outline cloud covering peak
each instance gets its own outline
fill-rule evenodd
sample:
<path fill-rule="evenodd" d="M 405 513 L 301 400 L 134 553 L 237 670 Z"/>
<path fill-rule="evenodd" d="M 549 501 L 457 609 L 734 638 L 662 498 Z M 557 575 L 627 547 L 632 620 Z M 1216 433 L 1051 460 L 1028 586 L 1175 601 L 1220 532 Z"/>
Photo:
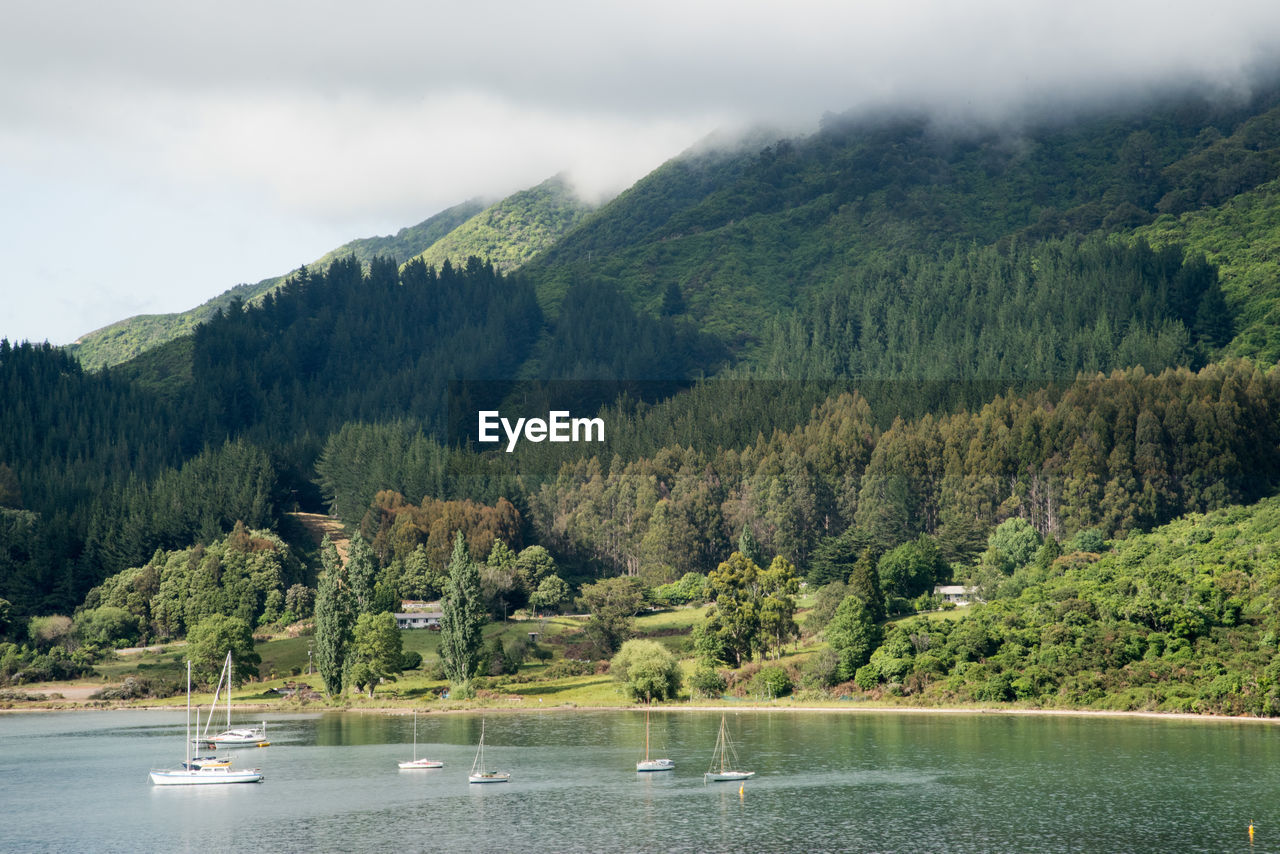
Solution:
<path fill-rule="evenodd" d="M 1073 103 L 1185 83 L 1238 93 L 1280 44 L 1280 4 L 1252 2 L 1035 2 L 1007 0 L 875 2 L 657 2 L 624 6 L 568 0 L 521 4 L 483 0 L 466 4 L 235 1 L 197 5 L 132 0 L 103 4 L 54 0 L 10 9 L 0 40 L 0 185 L 8 192 L 0 246 L 13 258 L 55 245 L 76 255 L 19 266 L 24 288 L 44 295 L 10 316 L 0 336 L 64 341 L 140 309 L 177 312 L 236 284 L 283 272 L 353 237 L 410 224 L 465 198 L 502 196 L 564 170 L 593 197 L 616 192 L 713 130 L 759 122 L 810 130 L 823 112 L 901 105 L 987 119 L 1054 98 Z M 54 309 L 55 294 L 75 306 L 77 289 L 91 289 L 100 305 L 93 313 Z M 170 266 L 194 257 L 202 262 L 178 283 Z"/>

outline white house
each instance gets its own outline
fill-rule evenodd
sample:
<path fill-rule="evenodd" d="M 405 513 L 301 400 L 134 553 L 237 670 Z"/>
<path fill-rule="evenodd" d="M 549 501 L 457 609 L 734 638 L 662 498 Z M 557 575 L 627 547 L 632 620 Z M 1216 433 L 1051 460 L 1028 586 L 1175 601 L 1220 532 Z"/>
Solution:
<path fill-rule="evenodd" d="M 425 629 L 439 630 L 442 613 L 439 603 L 435 602 L 402 601 L 402 610 L 394 615 L 399 629 Z"/>
<path fill-rule="evenodd" d="M 939 596 L 943 602 L 949 602 L 959 606 L 967 605 L 980 600 L 977 594 L 977 588 L 972 586 L 958 585 L 937 585 L 934 589 L 934 595 Z"/>

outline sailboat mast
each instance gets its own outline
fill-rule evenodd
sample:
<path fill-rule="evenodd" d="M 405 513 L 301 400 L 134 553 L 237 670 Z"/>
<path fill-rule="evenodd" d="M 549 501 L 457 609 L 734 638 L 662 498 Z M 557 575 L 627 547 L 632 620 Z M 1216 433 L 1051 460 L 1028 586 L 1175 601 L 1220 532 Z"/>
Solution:
<path fill-rule="evenodd" d="M 227 730 L 231 728 L 231 677 L 232 669 L 231 669 L 232 655 L 230 649 L 227 654 L 225 666 L 227 685 Z"/>
<path fill-rule="evenodd" d="M 191 719 L 191 663 L 188 659 L 187 666 L 187 705 L 186 728 L 186 735 L 185 739 L 186 745 L 186 760 L 183 767 L 189 770 L 191 761 L 191 741 L 190 737 Z"/>

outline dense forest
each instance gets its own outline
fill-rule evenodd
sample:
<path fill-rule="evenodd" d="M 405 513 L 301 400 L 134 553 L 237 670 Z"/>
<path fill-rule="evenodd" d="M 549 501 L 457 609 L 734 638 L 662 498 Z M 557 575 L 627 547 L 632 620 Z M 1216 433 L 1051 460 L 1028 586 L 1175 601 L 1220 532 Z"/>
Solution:
<path fill-rule="evenodd" d="M 335 514 L 355 534 L 384 596 L 437 594 L 462 530 L 473 558 L 515 567 L 534 548 L 539 583 L 550 573 L 581 589 L 620 576 L 668 593 L 692 575 L 709 579 L 748 544 L 762 573 L 777 558 L 814 589 L 876 575 L 887 587 L 869 595 L 887 613 L 910 613 L 935 582 L 961 581 L 985 591 L 982 651 L 925 662 L 920 643 L 950 648 L 951 638 L 915 643 L 911 655 L 894 631 L 882 639 L 891 649 L 858 678 L 865 689 L 1037 697 L 1048 690 L 1089 693 L 1066 672 L 1047 667 L 1029 688 L 1028 658 L 1056 645 L 1017 632 L 1044 634 L 1046 615 L 1071 600 L 1083 635 L 1139 632 L 1132 656 L 1227 642 L 1265 612 L 1256 591 L 1239 607 L 1203 611 L 1203 630 L 1171 629 L 1170 617 L 1137 615 L 1118 602 L 1145 581 L 1096 594 L 1097 575 L 1123 565 L 1144 538 L 1211 524 L 1280 492 L 1279 274 L 1275 271 L 1275 181 L 1280 178 L 1280 88 L 1243 103 L 1216 105 L 1190 95 L 1052 120 L 1028 116 L 1016 130 L 950 128 L 916 115 L 828 116 L 815 134 L 695 150 L 665 164 L 598 211 L 573 202 L 557 179 L 483 211 L 474 203 L 386 243 L 337 252 L 246 299 L 234 293 L 187 334 L 98 372 L 49 345 L 0 342 L 0 596 L 10 607 L 5 630 L 30 617 L 122 608 L 148 630 L 174 636 L 190 623 L 166 597 L 165 579 L 229 578 L 198 607 L 237 613 L 253 624 L 304 608 L 320 567 L 285 546 L 295 533 L 289 512 L 307 509 Z M 553 406 L 600 417 L 607 427 L 602 444 L 525 443 L 511 452 L 479 448 L 473 423 L 481 408 L 544 416 Z M 1034 549 L 997 546 L 1012 536 L 1036 540 Z M 1119 544 L 1103 558 L 1082 547 Z"/>

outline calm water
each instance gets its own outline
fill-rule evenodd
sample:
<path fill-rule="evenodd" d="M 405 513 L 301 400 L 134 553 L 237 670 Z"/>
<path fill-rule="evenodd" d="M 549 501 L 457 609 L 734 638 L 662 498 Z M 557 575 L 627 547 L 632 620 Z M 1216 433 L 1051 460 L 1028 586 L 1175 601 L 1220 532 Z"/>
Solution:
<path fill-rule="evenodd" d="M 147 771 L 182 760 L 184 713 L 138 711 L 0 715 L 0 850 L 16 852 L 217 851 L 528 851 L 1183 852 L 1280 851 L 1280 729 L 1266 725 L 1176 721 L 971 715 L 730 712 L 728 724 L 744 766 L 758 773 L 744 785 L 702 783 L 718 729 L 719 713 L 662 710 L 651 718 L 655 753 L 675 759 L 675 772 L 644 775 L 632 770 L 643 748 L 644 717 L 635 712 L 490 713 L 486 718 L 486 756 L 493 767 L 512 772 L 512 783 L 485 787 L 467 784 L 481 719 L 473 715 L 420 714 L 418 755 L 442 759 L 445 769 L 401 772 L 395 762 L 412 757 L 412 717 L 374 714 L 268 715 L 271 748 L 233 751 L 239 765 L 260 766 L 267 778 L 263 784 L 163 789 L 149 785 Z"/>

